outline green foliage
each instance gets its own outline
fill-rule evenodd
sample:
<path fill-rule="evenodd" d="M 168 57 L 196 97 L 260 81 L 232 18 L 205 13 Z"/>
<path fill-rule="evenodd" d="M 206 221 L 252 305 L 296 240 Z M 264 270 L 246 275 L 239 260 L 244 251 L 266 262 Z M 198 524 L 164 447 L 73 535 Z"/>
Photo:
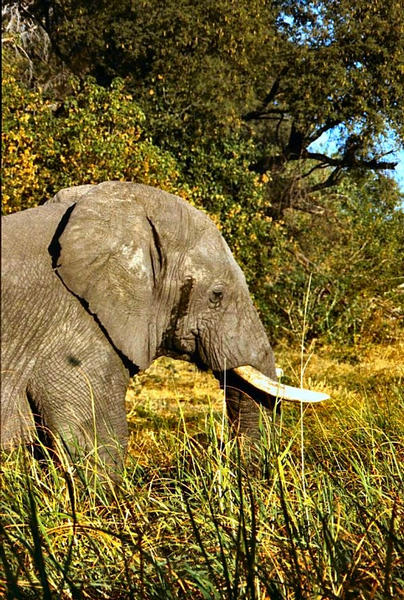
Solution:
<path fill-rule="evenodd" d="M 347 344 L 374 341 L 390 342 L 400 337 L 403 323 L 403 296 L 399 285 L 403 283 L 404 215 L 401 206 L 401 198 L 396 185 L 384 177 L 366 176 L 356 180 L 345 181 L 327 201 L 325 215 L 311 215 L 290 211 L 286 213 L 283 231 L 288 237 L 274 247 L 270 264 L 276 267 L 270 272 L 273 276 L 262 299 L 269 314 L 277 314 L 281 331 L 298 337 L 302 331 L 304 314 L 304 297 L 308 294 L 308 309 L 305 327 L 308 339 L 316 338 Z"/>
<path fill-rule="evenodd" d="M 101 85 L 109 85 L 116 76 L 127 78 L 128 88 L 145 113 L 154 142 L 173 153 L 181 152 L 182 147 L 210 143 L 234 131 L 254 140 L 259 151 L 249 167 L 261 174 L 271 171 L 273 183 L 277 181 L 287 163 L 299 160 L 302 174 L 313 167 L 306 162 L 315 160 L 319 168 L 327 164 L 334 168 L 320 184 L 332 187 L 345 170 L 391 168 L 392 164 L 382 160 L 380 142 L 388 132 L 403 139 L 403 119 L 399 98 L 403 97 L 402 56 L 403 14 L 399 0 L 375 0 L 370 10 L 366 0 L 318 0 L 301 2 L 254 0 L 206 0 L 197 3 L 186 0 L 166 0 L 163 8 L 158 0 L 129 1 L 38 0 L 30 3 L 30 10 L 46 29 L 59 56 L 78 75 L 92 74 Z M 340 130 L 340 147 L 337 157 L 309 151 L 310 146 L 322 133 Z M 281 212 L 296 199 L 288 186 L 284 186 L 285 199 L 274 193 L 271 200 L 280 202 Z"/>
<path fill-rule="evenodd" d="M 130 78 L 136 98 L 149 106 L 147 113 L 161 133 L 167 127 L 180 133 L 185 129 L 201 128 L 202 124 L 212 132 L 212 127 L 233 122 L 236 115 L 233 108 L 244 102 L 248 78 L 262 77 L 263 73 L 251 67 L 260 64 L 268 75 L 270 66 L 265 66 L 264 59 L 272 39 L 275 11 L 258 0 L 250 2 L 230 2 L 206 0 L 200 4 L 185 0 L 165 2 L 164 10 L 157 0 L 142 0 L 136 3 L 125 0 L 117 2 L 69 0 L 65 2 L 56 1 L 46 5 L 40 1 L 32 4 L 31 11 L 41 20 L 51 8 L 52 13 L 47 29 L 60 54 L 76 73 L 94 75 L 101 84 L 108 85 L 117 75 Z M 229 96 L 229 87 L 233 86 L 233 97 Z"/>
<path fill-rule="evenodd" d="M 123 80 L 116 79 L 109 90 L 97 85 L 93 80 L 89 79 L 81 83 L 77 80 L 71 80 L 71 93 L 59 107 L 41 92 L 27 89 L 18 79 L 18 72 L 6 61 L 3 85 L 3 211 L 7 213 L 36 205 L 50 197 L 61 188 L 84 183 L 98 183 L 107 179 L 130 180 L 158 186 L 173 191 L 177 190 L 179 175 L 178 165 L 172 156 L 153 145 L 144 130 L 145 120 L 144 114 L 126 91 Z"/>

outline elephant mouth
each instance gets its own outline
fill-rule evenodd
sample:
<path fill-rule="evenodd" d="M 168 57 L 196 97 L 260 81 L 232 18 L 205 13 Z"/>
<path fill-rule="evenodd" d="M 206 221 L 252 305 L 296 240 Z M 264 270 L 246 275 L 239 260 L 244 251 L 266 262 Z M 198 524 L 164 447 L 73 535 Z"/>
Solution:
<path fill-rule="evenodd" d="M 262 399 L 269 396 L 274 399 L 278 399 L 284 401 L 310 403 L 317 403 L 329 399 L 329 395 L 324 393 L 286 385 L 268 377 L 250 365 L 235 367 L 228 372 L 227 380 L 223 385 L 237 389 L 255 398 L 258 396 Z"/>

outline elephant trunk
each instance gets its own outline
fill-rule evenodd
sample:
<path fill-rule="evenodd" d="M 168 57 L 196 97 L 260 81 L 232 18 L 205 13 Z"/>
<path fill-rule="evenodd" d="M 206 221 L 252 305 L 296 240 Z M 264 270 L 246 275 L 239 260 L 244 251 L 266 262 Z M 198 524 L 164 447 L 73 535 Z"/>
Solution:
<path fill-rule="evenodd" d="M 329 398 L 327 394 L 294 387 L 282 384 L 276 377 L 276 372 L 273 362 L 273 353 L 269 350 L 261 355 L 261 361 L 255 357 L 254 365 L 242 365 L 231 368 L 224 373 L 219 374 L 221 384 L 225 391 L 228 416 L 235 430 L 239 433 L 247 435 L 251 440 L 259 437 L 259 425 L 261 417 L 261 410 L 271 419 L 279 401 L 314 403 L 320 402 Z"/>
<path fill-rule="evenodd" d="M 260 408 L 271 418 L 278 401 L 283 400 L 295 402 L 316 403 L 330 398 L 327 394 L 297 388 L 281 384 L 276 380 L 265 375 L 258 370 L 248 365 L 231 369 L 221 376 L 221 383 L 225 391 L 227 410 L 230 422 L 238 433 L 247 435 L 251 440 L 259 437 Z"/>

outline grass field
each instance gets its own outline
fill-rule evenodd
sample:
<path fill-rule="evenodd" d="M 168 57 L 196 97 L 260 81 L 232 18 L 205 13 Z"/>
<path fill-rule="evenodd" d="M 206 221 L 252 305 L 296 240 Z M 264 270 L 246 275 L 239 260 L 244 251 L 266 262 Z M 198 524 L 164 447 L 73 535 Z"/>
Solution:
<path fill-rule="evenodd" d="M 115 599 L 329 599 L 404 599 L 403 524 L 403 344 L 343 354 L 331 348 L 313 352 L 308 361 L 286 347 L 277 349 L 277 360 L 288 376 L 286 382 L 299 385 L 303 367 L 305 386 L 329 392 L 332 399 L 321 405 L 306 407 L 302 416 L 300 405 L 284 404 L 281 417 L 272 425 L 264 424 L 260 453 L 252 460 L 229 436 L 223 417 L 223 397 L 213 377 L 185 363 L 161 359 L 132 383 L 126 398 L 130 432 L 130 450 L 120 487 L 92 479 L 88 464 L 79 465 L 74 476 L 62 452 L 58 462 L 42 466 L 21 449 L 3 457 L 1 506 L 2 564 L 0 595 L 8 598 Z"/>

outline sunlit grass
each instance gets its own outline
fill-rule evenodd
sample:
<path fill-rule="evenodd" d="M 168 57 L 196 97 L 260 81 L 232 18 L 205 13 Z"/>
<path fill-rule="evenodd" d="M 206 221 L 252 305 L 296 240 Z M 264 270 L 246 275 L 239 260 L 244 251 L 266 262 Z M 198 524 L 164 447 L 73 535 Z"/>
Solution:
<path fill-rule="evenodd" d="M 1 509 L 3 574 L 0 581 L 0 593 L 10 598 L 142 598 L 271 599 L 400 598 L 404 585 L 400 555 L 403 551 L 402 529 L 403 387 L 402 347 L 372 349 L 349 361 L 330 351 L 314 354 L 305 366 L 305 385 L 330 393 L 331 401 L 303 410 L 304 474 L 301 467 L 301 422 L 299 405 L 286 404 L 277 423 L 265 429 L 259 456 L 252 461 L 225 432 L 224 446 L 219 443 L 223 404 L 222 393 L 212 375 L 198 372 L 192 365 L 162 359 L 133 383 L 126 398 L 131 434 L 129 456 L 120 486 L 91 478 L 91 464 L 83 465 L 74 473 L 61 449 L 59 462 L 37 463 L 22 448 L 3 458 Z M 282 348 L 276 354 L 291 384 L 299 384 L 301 355 Z"/>

